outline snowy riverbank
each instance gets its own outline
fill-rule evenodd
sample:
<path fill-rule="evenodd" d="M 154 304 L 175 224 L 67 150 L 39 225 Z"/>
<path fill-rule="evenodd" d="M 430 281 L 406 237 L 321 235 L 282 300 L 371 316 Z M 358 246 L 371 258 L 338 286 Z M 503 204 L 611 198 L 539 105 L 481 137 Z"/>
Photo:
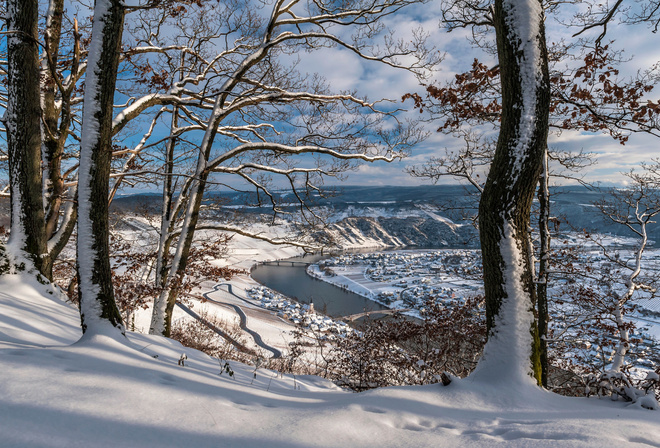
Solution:
<path fill-rule="evenodd" d="M 393 251 L 339 255 L 308 266 L 307 271 L 308 275 L 364 297 L 390 309 L 403 310 L 404 314 L 419 318 L 419 310 L 425 306 L 427 300 L 432 297 L 436 300 L 462 300 L 481 292 L 481 285 L 475 278 L 480 260 L 479 252 L 475 250 L 457 249 L 438 249 L 436 250 L 397 250 Z"/>

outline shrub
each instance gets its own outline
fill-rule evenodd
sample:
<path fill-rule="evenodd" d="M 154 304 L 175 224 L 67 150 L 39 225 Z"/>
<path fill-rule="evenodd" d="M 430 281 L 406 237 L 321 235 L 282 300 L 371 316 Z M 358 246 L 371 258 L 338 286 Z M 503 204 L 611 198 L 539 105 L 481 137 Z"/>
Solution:
<path fill-rule="evenodd" d="M 205 312 L 201 312 L 200 316 L 203 320 L 186 319 L 173 324 L 170 337 L 178 341 L 183 345 L 204 352 L 210 356 L 224 360 L 233 360 L 246 363 L 250 362 L 254 356 L 254 352 L 240 351 L 231 342 L 217 334 L 210 326 L 216 327 L 222 330 L 227 336 L 240 345 L 245 346 L 245 339 L 239 324 L 235 321 L 230 323 L 226 321 L 210 316 Z"/>

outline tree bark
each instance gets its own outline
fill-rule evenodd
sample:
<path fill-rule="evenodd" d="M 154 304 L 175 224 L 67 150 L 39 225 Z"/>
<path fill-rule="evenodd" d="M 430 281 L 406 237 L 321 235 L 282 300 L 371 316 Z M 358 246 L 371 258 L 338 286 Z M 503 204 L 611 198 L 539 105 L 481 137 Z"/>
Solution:
<path fill-rule="evenodd" d="M 48 263 L 45 232 L 45 222 L 42 197 L 40 121 L 41 117 L 40 102 L 40 81 L 38 45 L 38 0 L 7 0 L 8 23 L 7 44 L 8 70 L 8 99 L 6 119 L 9 161 L 9 167 L 11 202 L 11 231 L 7 248 L 14 264 L 19 268 L 35 268 L 43 273 L 43 266 Z"/>
<path fill-rule="evenodd" d="M 91 44 L 89 49 L 88 68 L 85 83 L 85 98 L 83 108 L 83 122 L 79 177 L 78 202 L 78 239 L 77 243 L 80 307 L 83 332 L 96 331 L 109 326 L 124 333 L 120 314 L 115 304 L 109 255 L 108 192 L 112 147 L 111 143 L 113 103 L 123 29 L 124 7 L 120 0 L 96 0 Z"/>
<path fill-rule="evenodd" d="M 150 326 L 150 333 L 170 336 L 172 312 L 178 295 L 178 287 L 171 285 L 168 289 L 168 260 L 171 244 L 170 234 L 172 229 L 172 225 L 175 220 L 173 205 L 174 192 L 172 175 L 174 166 L 174 150 L 177 142 L 175 137 L 171 137 L 166 143 L 163 186 L 163 208 L 161 214 L 161 227 L 157 257 L 156 276 L 156 286 L 164 288 L 154 305 L 154 309 Z M 173 135 L 178 125 L 178 108 L 175 107 L 172 116 L 170 131 Z"/>
<path fill-rule="evenodd" d="M 176 185 L 173 178 L 174 168 L 174 157 L 175 149 L 179 139 L 175 136 L 179 125 L 179 107 L 174 105 L 170 125 L 170 136 L 165 147 L 163 173 L 163 203 L 161 213 L 161 224 L 156 263 L 155 283 L 157 287 L 163 288 L 166 286 L 168 270 L 168 258 L 170 253 L 171 241 L 171 234 L 173 226 L 176 221 L 176 210 L 174 210 L 174 198 Z M 185 54 L 182 54 L 180 60 L 180 67 L 178 79 L 180 83 L 185 75 L 183 70 L 185 59 Z M 180 194 L 185 195 L 184 190 Z"/>
<path fill-rule="evenodd" d="M 549 185 L 548 157 L 547 146 L 543 155 L 543 165 L 538 192 L 539 208 L 539 238 L 540 242 L 539 259 L 539 269 L 537 281 L 537 303 L 539 342 L 540 346 L 541 380 L 541 385 L 547 388 L 548 374 L 547 340 L 548 324 L 548 295 L 547 291 L 548 283 L 548 266 L 549 262 L 551 238 L 549 230 L 550 206 Z"/>
<path fill-rule="evenodd" d="M 190 186 L 190 196 L 188 200 L 180 234 L 175 253 L 164 284 L 166 289 L 155 299 L 153 313 L 150 328 L 150 334 L 159 334 L 170 336 L 172 313 L 178 297 L 178 285 L 185 273 L 188 257 L 199 217 L 199 213 L 206 184 L 210 172 L 207 166 L 218 127 L 228 113 L 224 108 L 226 100 L 230 93 L 243 78 L 250 68 L 266 57 L 270 47 L 263 44 L 251 55 L 244 60 L 223 84 L 217 97 L 203 138 L 200 147 L 197 166 L 194 179 Z M 269 28 L 263 41 L 269 41 L 272 29 Z"/>
<path fill-rule="evenodd" d="M 174 165 L 174 151 L 176 144 L 176 137 L 172 136 L 168 141 L 165 148 L 165 160 L 163 170 L 163 202 L 161 214 L 161 224 L 158 249 L 157 253 L 156 276 L 155 282 L 157 287 L 164 287 L 167 276 L 167 259 L 169 255 L 171 239 L 169 237 L 171 229 L 171 224 L 174 219 L 173 201 L 174 197 L 174 188 L 172 176 Z M 173 135 L 178 125 L 178 109 L 175 105 L 172 115 L 170 130 L 171 134 Z"/>
<path fill-rule="evenodd" d="M 487 321 L 489 337 L 484 354 L 475 373 L 498 377 L 504 380 L 522 381 L 531 375 L 541 382 L 539 335 L 534 316 L 535 297 L 529 240 L 530 210 L 536 185 L 542 168 L 542 159 L 547 140 L 550 92 L 542 8 L 540 0 L 495 0 L 494 17 L 502 87 L 502 109 L 501 127 L 496 150 L 479 206 L 479 220 L 482 251 Z"/>
<path fill-rule="evenodd" d="M 58 90 L 57 82 L 54 77 L 54 72 L 57 67 L 63 12 L 63 0 L 50 0 L 46 21 L 45 44 L 45 55 L 42 70 L 42 98 L 43 120 L 43 156 L 45 165 L 44 170 L 44 193 L 47 205 L 46 226 L 46 234 L 49 239 L 55 232 L 57 225 L 64 192 L 64 181 L 61 176 L 61 155 L 63 149 L 60 145 L 58 122 L 58 111 L 55 103 Z"/>
<path fill-rule="evenodd" d="M 74 90 L 75 81 L 65 88 L 56 78 L 59 56 L 64 5 L 63 0 L 50 0 L 46 18 L 45 42 L 41 76 L 42 125 L 42 158 L 44 165 L 43 174 L 43 199 L 45 206 L 45 236 L 48 242 L 48 262 L 44 265 L 43 272 L 48 278 L 52 278 L 53 263 L 68 241 L 75 227 L 76 213 L 75 195 L 65 187 L 65 180 L 62 174 L 62 159 L 72 120 L 71 107 L 71 96 Z M 74 46 L 70 72 L 77 73 L 80 57 L 80 38 L 76 20 L 74 20 Z M 66 206 L 61 223 L 62 207 L 66 202 Z"/>
<path fill-rule="evenodd" d="M 172 315 L 179 291 L 179 285 L 185 273 L 195 231 L 209 172 L 203 169 L 198 171 L 197 179 L 191 185 L 192 194 L 189 199 L 176 251 L 164 283 L 165 288 L 154 304 L 154 309 L 150 329 L 150 334 L 161 334 L 165 336 L 170 336 Z"/>

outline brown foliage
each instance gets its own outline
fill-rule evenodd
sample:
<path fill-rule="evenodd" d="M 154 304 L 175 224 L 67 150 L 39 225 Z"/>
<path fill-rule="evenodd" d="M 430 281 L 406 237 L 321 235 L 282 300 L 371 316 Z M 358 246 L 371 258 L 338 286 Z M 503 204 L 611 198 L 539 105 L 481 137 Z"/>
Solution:
<path fill-rule="evenodd" d="M 112 277 L 115 301 L 127 327 L 131 328 L 130 321 L 135 311 L 141 308 L 146 309 L 149 303 L 162 292 L 164 286 L 155 284 L 153 274 L 150 267 L 155 265 L 156 253 L 155 248 L 124 239 L 121 234 L 117 233 L 110 236 L 110 251 L 112 263 Z M 186 270 L 185 276 L 169 286 L 184 294 L 196 287 L 203 281 L 208 280 L 217 281 L 226 280 L 243 271 L 214 265 L 211 261 L 223 258 L 229 236 L 222 235 L 212 240 L 201 241 L 191 249 L 190 257 Z M 69 298 L 73 303 L 78 303 L 74 262 L 61 261 L 54 266 L 54 280 L 66 291 Z"/>
<path fill-rule="evenodd" d="M 606 46 L 600 46 L 583 55 L 579 67 L 571 69 L 553 70 L 550 77 L 552 93 L 550 109 L 552 127 L 561 130 L 571 129 L 592 132 L 605 132 L 624 145 L 631 131 L 655 132 L 657 128 L 657 118 L 660 111 L 660 103 L 642 99 L 654 88 L 652 77 L 647 74 L 641 74 L 631 79 L 619 79 L 619 70 L 615 68 L 618 56 Z M 426 97 L 413 93 L 405 94 L 402 100 L 413 99 L 415 108 L 423 112 L 426 108 L 441 121 L 437 132 L 453 132 L 467 122 L 474 125 L 499 122 L 501 110 L 499 67 L 489 67 L 475 59 L 470 71 L 456 75 L 454 80 L 443 86 L 426 86 Z M 570 56 L 565 48 L 554 48 L 553 59 L 561 60 Z"/>
<path fill-rule="evenodd" d="M 242 331 L 238 323 L 234 321 L 230 323 L 208 315 L 205 311 L 199 314 L 204 321 L 187 319 L 173 323 L 170 337 L 178 341 L 183 345 L 203 352 L 210 356 L 224 360 L 232 360 L 247 363 L 252 359 L 252 354 L 238 351 L 236 347 L 213 331 L 203 321 L 207 322 L 216 327 L 221 329 L 230 337 L 239 343 L 245 345 L 245 339 Z"/>
<path fill-rule="evenodd" d="M 316 364 L 320 367 L 315 373 L 330 379 L 343 386 L 359 391 L 380 387 L 396 385 L 425 384 L 441 382 L 443 372 L 449 372 L 456 376 L 464 377 L 473 370 L 485 344 L 486 328 L 481 305 L 482 297 L 468 299 L 464 302 L 439 303 L 431 298 L 422 312 L 422 320 L 396 315 L 392 319 L 366 321 L 360 330 L 346 336 L 334 338 L 328 347 L 326 338 L 316 338 L 317 344 L 326 348 L 320 352 Z M 291 345 L 292 351 L 300 357 L 305 348 L 299 340 Z"/>

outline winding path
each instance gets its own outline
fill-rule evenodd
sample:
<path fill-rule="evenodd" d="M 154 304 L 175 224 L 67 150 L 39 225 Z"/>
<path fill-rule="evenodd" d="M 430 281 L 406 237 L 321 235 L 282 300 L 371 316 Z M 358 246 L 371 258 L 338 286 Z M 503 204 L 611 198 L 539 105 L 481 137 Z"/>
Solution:
<path fill-rule="evenodd" d="M 233 338 L 224 331 L 211 323 L 199 315 L 187 306 L 181 303 L 177 302 L 177 306 L 192 317 L 197 320 L 203 323 L 210 329 L 222 337 L 234 346 L 239 350 L 243 352 L 250 353 L 254 353 L 254 351 L 246 346 L 242 344 Z"/>
<path fill-rule="evenodd" d="M 236 311 L 240 319 L 240 328 L 251 335 L 257 345 L 262 348 L 273 353 L 273 358 L 279 358 L 283 355 L 280 350 L 269 345 L 264 342 L 260 334 L 255 331 L 247 327 L 247 316 L 241 307 L 237 305 L 216 300 L 211 298 L 209 294 L 220 291 L 220 288 L 225 285 L 229 287 L 226 293 L 230 294 L 234 297 L 239 299 L 249 304 L 250 302 L 239 296 L 233 292 L 233 285 L 229 284 L 218 284 L 214 286 L 213 291 L 209 291 L 205 293 L 201 293 L 204 299 L 212 303 L 230 306 Z"/>

